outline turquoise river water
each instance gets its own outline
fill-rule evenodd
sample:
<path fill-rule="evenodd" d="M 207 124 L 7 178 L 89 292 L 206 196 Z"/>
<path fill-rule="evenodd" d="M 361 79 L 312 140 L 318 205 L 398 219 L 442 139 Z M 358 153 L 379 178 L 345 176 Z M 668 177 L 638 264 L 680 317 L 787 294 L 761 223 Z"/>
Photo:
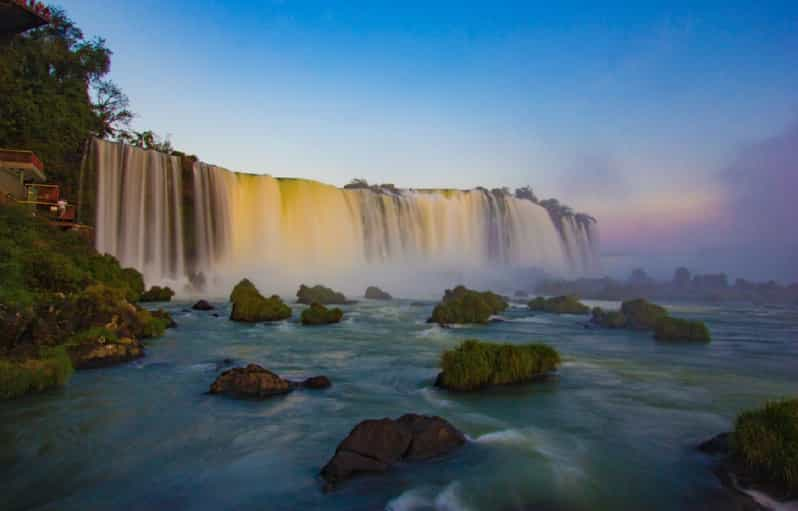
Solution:
<path fill-rule="evenodd" d="M 518 304 L 502 315 L 506 321 L 483 326 L 445 329 L 425 323 L 434 302 L 385 301 L 364 301 L 347 307 L 343 323 L 324 327 L 303 327 L 294 320 L 277 324 L 242 325 L 228 321 L 229 307 L 220 303 L 216 313 L 188 311 L 185 303 L 167 304 L 179 326 L 149 344 L 145 359 L 112 368 L 78 372 L 63 390 L 0 404 L 0 510 L 381 510 L 640 510 L 725 509 L 726 495 L 712 473 L 709 460 L 694 450 L 695 444 L 729 428 L 739 410 L 796 393 L 798 368 L 798 310 L 741 306 L 670 306 L 673 315 L 706 320 L 714 336 L 713 343 L 693 345 L 655 342 L 650 333 L 585 329 L 586 317 L 533 314 Z M 355 478 L 336 491 L 325 494 L 318 472 L 354 425 L 365 418 L 396 417 L 407 412 L 441 415 L 467 434 L 470 442 L 452 455 L 428 462 L 397 466 L 387 474 Z M 452 394 L 433 387 L 440 353 L 466 337 L 511 342 L 548 341 L 566 359 L 557 376 L 545 382 L 492 389 L 476 394 Z M 237 400 L 205 394 L 227 358 L 237 365 L 255 362 L 285 377 L 298 378 L 320 374 L 330 376 L 334 387 L 321 391 L 303 390 L 262 401 Z"/>

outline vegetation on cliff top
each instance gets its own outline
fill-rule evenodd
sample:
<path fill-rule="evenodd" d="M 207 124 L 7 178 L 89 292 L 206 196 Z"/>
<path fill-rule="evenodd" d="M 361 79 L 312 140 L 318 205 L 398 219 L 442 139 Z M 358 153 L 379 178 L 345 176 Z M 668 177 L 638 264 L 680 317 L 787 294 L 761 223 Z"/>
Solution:
<path fill-rule="evenodd" d="M 491 316 L 503 312 L 508 306 L 507 302 L 500 296 L 489 291 L 481 292 L 468 289 L 464 286 L 460 285 L 452 289 L 447 289 L 442 300 L 434 309 L 429 321 L 443 325 L 451 324 L 487 323 Z"/>
<path fill-rule="evenodd" d="M 309 305 L 315 303 L 327 305 L 332 304 L 344 304 L 348 303 L 346 297 L 341 293 L 321 285 L 317 285 L 310 287 L 302 284 L 296 294 L 298 303 Z"/>
<path fill-rule="evenodd" d="M 498 385 L 522 382 L 541 377 L 557 368 L 560 363 L 560 357 L 556 350 L 544 344 L 531 344 L 521 345 L 488 343 L 476 340 L 467 340 L 454 349 L 445 351 L 441 357 L 442 372 L 438 375 L 437 385 L 453 390 L 466 391 L 476 390 L 491 385 Z"/>
<path fill-rule="evenodd" d="M 586 314 L 590 312 L 590 309 L 579 301 L 578 297 L 571 295 L 559 296 L 546 299 L 545 297 L 539 296 L 528 302 L 528 309 L 535 311 L 541 311 L 549 313 L 564 314 Z"/>
<path fill-rule="evenodd" d="M 229 298 L 233 304 L 230 319 L 234 321 L 245 322 L 265 322 L 278 321 L 290 318 L 292 314 L 290 307 L 277 295 L 273 295 L 269 298 L 265 298 L 258 290 L 250 280 L 244 279 L 234 287 Z"/>
<path fill-rule="evenodd" d="M 330 309 L 319 303 L 312 303 L 309 307 L 302 312 L 301 317 L 302 324 L 307 325 L 319 325 L 337 323 L 341 321 L 343 317 L 343 311 L 339 308 L 334 308 Z"/>
<path fill-rule="evenodd" d="M 732 452 L 735 459 L 744 465 L 745 469 L 757 482 L 768 485 L 775 485 L 787 498 L 798 497 L 798 398 L 767 403 L 763 408 L 742 413 L 737 417 L 731 443 Z"/>

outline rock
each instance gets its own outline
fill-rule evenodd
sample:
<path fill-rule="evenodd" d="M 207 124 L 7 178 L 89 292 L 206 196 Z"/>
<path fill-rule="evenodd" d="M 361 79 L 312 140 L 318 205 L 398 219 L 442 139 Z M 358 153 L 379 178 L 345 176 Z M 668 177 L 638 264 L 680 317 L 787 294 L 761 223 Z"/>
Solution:
<path fill-rule="evenodd" d="M 703 442 L 697 446 L 697 449 L 702 452 L 713 455 L 720 454 L 726 455 L 730 453 L 730 433 L 727 432 L 719 434 L 712 438 Z"/>
<path fill-rule="evenodd" d="M 516 290 L 514 293 L 514 297 L 519 298 L 525 298 L 529 296 L 527 292 L 522 290 Z"/>
<path fill-rule="evenodd" d="M 427 459 L 448 453 L 465 442 L 465 436 L 444 419 L 413 414 L 407 414 L 396 420 L 385 418 L 377 420 L 366 420 L 359 423 L 339 445 L 332 459 L 322 469 L 321 474 L 328 484 L 334 485 L 359 473 L 376 472 L 384 472 L 392 465 L 400 461 L 415 461 Z"/>
<path fill-rule="evenodd" d="M 428 321 L 443 325 L 448 324 L 488 323 L 491 316 L 502 313 L 509 305 L 503 297 L 489 291 L 481 292 L 468 289 L 461 285 L 451 289 L 447 289 L 442 300 L 433 310 L 432 315 Z"/>
<path fill-rule="evenodd" d="M 255 322 L 263 322 L 278 321 L 290 318 L 292 314 L 291 310 L 278 295 L 273 295 L 268 299 L 262 296 L 255 286 L 248 279 L 244 279 L 236 285 L 231 294 L 230 299 L 233 304 L 230 319 L 234 321 L 254 323 Z"/>
<path fill-rule="evenodd" d="M 547 298 L 540 296 L 528 302 L 528 309 L 535 311 L 539 311 L 558 314 L 589 314 L 590 308 L 580 302 L 576 296 L 568 295 Z"/>
<path fill-rule="evenodd" d="M 243 368 L 237 367 L 223 372 L 213 383 L 210 388 L 210 394 L 225 394 L 242 397 L 263 398 L 290 392 L 295 385 L 260 366 L 255 364 L 250 364 Z"/>
<path fill-rule="evenodd" d="M 315 376 L 306 379 L 302 384 L 303 387 L 313 389 L 322 389 L 329 388 L 332 384 L 330 380 L 325 376 Z"/>
<path fill-rule="evenodd" d="M 711 337 L 709 330 L 704 322 L 687 320 L 678 318 L 664 317 L 657 321 L 655 328 L 655 339 L 664 341 L 711 342 Z"/>
<path fill-rule="evenodd" d="M 320 325 L 336 323 L 340 322 L 343 317 L 343 311 L 339 308 L 334 308 L 330 309 L 318 303 L 313 303 L 310 307 L 304 310 L 301 315 L 301 321 L 303 325 Z"/>
<path fill-rule="evenodd" d="M 369 286 L 366 290 L 364 294 L 365 298 L 369 299 L 380 300 L 391 300 L 392 296 L 388 293 L 375 286 Z"/>
<path fill-rule="evenodd" d="M 193 311 L 194 310 L 207 311 L 215 309 L 215 307 L 205 300 L 203 299 L 198 301 L 192 306 Z"/>
<path fill-rule="evenodd" d="M 405 454 L 405 459 L 412 461 L 430 459 L 447 453 L 465 443 L 465 435 L 442 418 L 426 416 L 415 414 L 405 414 L 396 421 L 410 430 L 412 434 L 412 440 L 409 448 Z"/>
<path fill-rule="evenodd" d="M 175 294 L 173 290 L 168 287 L 153 286 L 144 293 L 141 294 L 139 301 L 142 302 L 152 302 L 171 301 L 171 299 Z"/>
<path fill-rule="evenodd" d="M 140 341 L 127 337 L 121 338 L 114 342 L 108 341 L 102 337 L 94 341 L 68 346 L 67 352 L 74 368 L 79 369 L 89 369 L 109 366 L 140 358 L 145 354 Z"/>
<path fill-rule="evenodd" d="M 345 304 L 350 303 L 343 294 L 321 285 L 310 287 L 302 284 L 296 294 L 297 298 L 297 303 L 308 305 L 314 303 L 318 303 L 323 305 L 336 304 Z"/>

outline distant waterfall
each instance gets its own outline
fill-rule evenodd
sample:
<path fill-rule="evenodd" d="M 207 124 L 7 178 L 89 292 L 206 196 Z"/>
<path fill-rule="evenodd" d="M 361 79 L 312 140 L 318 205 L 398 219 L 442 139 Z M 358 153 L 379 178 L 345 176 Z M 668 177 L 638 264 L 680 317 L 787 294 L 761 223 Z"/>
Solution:
<path fill-rule="evenodd" d="M 486 190 L 400 190 L 342 189 L 314 181 L 237 173 L 222 168 L 116 143 L 94 140 L 90 159 L 96 173 L 96 241 L 98 250 L 115 255 L 124 264 L 141 270 L 149 284 L 193 278 L 213 279 L 218 276 L 261 275 L 263 280 L 294 286 L 301 282 L 345 282 L 353 275 L 373 274 L 376 267 L 384 278 L 391 274 L 397 282 L 416 279 L 427 272 L 483 272 L 510 269 L 536 268 L 557 275 L 579 275 L 595 272 L 598 264 L 595 224 L 579 223 L 568 217 L 557 225 L 544 208 L 533 202 Z"/>

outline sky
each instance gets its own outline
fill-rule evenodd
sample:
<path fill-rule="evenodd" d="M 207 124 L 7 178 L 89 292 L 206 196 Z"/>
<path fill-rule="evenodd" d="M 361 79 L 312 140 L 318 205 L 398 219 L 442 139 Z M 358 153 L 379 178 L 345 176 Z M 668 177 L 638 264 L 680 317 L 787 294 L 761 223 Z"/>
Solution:
<path fill-rule="evenodd" d="M 554 197 L 599 219 L 606 270 L 617 275 L 640 265 L 663 277 L 681 263 L 700 271 L 726 271 L 737 276 L 798 280 L 798 207 L 792 197 L 798 188 L 798 2 L 536 2 L 238 1 L 62 0 L 61 5 L 87 35 L 104 37 L 113 52 L 111 78 L 126 92 L 137 115 L 134 127 L 169 135 L 175 147 L 232 170 L 309 178 L 341 186 L 354 177 L 406 187 L 532 186 L 539 197 Z"/>

